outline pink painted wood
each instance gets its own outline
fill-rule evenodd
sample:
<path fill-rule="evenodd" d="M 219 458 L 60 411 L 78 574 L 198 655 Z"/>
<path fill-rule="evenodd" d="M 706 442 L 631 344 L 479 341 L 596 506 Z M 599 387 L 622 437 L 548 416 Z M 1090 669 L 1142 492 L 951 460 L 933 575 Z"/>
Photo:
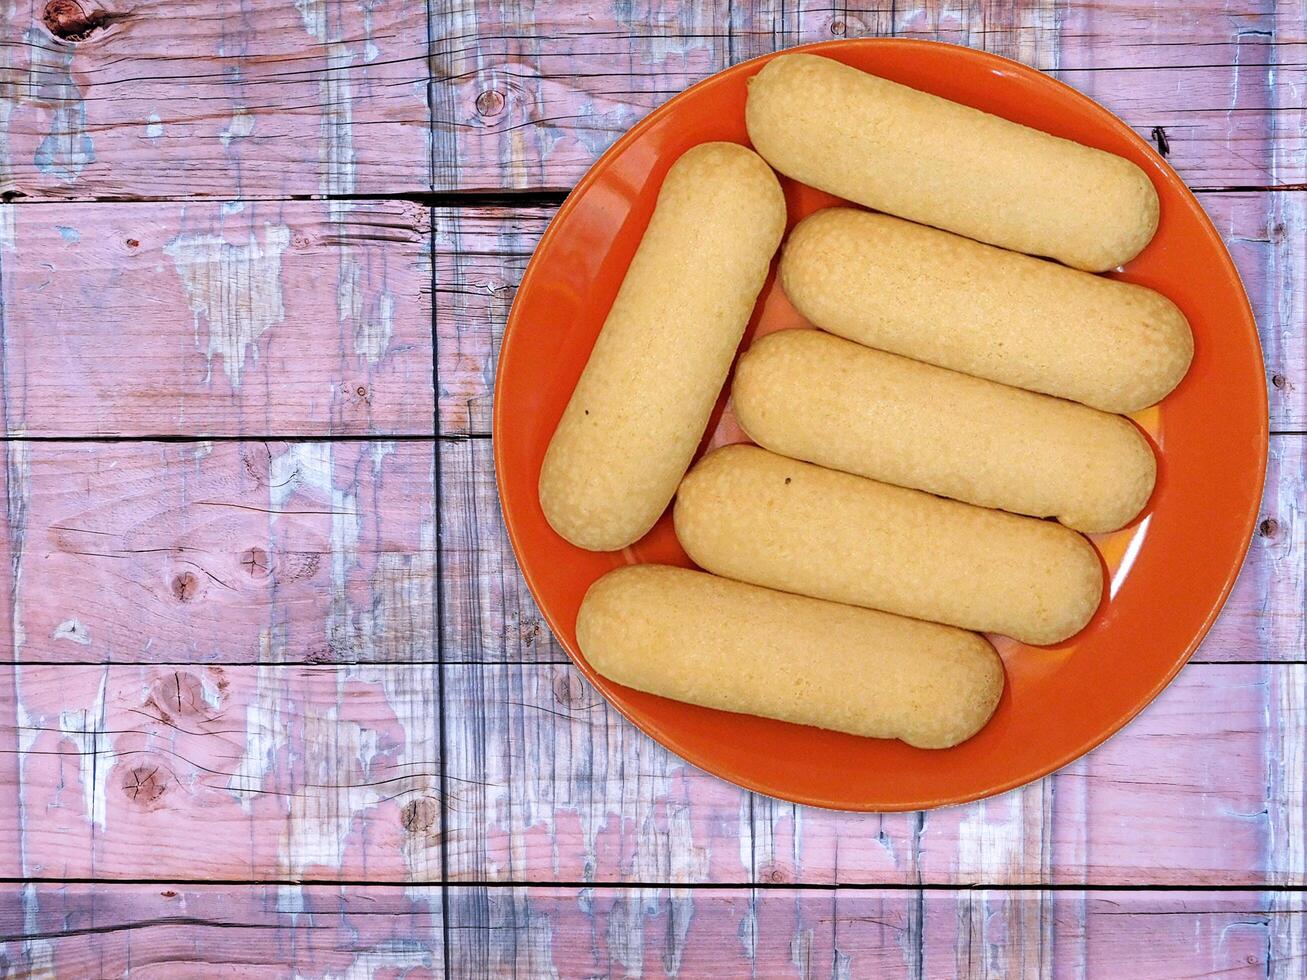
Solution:
<path fill-rule="evenodd" d="M 444 928 L 440 887 L 385 888 L 282 885 L 234 886 L 163 885 L 58 885 L 0 886 L 0 960 L 9 976 L 24 977 L 322 977 L 432 978 L 444 976 Z"/>
<path fill-rule="evenodd" d="M 8 538 L 17 578 L 11 607 L 17 660 L 25 662 L 257 663 L 418 662 L 435 660 L 435 461 L 432 443 L 402 440 L 377 442 L 9 443 L 2 448 L 7 460 L 9 513 L 22 516 Z"/>
<path fill-rule="evenodd" d="M 0 15 L 0 78 L 7 92 L 0 106 L 0 193 L 23 198 L 285 197 L 294 194 L 373 194 L 427 190 L 430 178 L 427 16 L 422 4 L 273 3 L 268 0 L 34 0 L 6 5 Z"/>
<path fill-rule="evenodd" d="M 4 305 L 4 413 L 7 433 L 18 435 L 282 435 L 430 433 L 433 428 L 429 235 L 427 209 L 401 202 L 238 202 L 227 204 L 132 204 L 103 209 L 67 204 L 43 206 L 0 205 L 0 260 Z"/>
<path fill-rule="evenodd" d="M 1302 897 L 1250 892 L 1028 892 L 929 890 L 588 889 L 582 897 L 569 887 L 450 888 L 443 922 L 439 887 L 114 885 L 12 886 L 0 895 L 0 960 L 19 976 L 194 975 L 201 972 L 244 977 L 300 976 L 507 977 L 513 976 L 930 977 L 982 978 L 1074 974 L 1140 978 L 1218 976 L 1248 979 L 1296 975 L 1302 967 L 1303 948 L 1287 945 L 1286 924 L 1303 916 Z"/>
<path fill-rule="evenodd" d="M 729 7 L 667 3 L 595 10 L 581 3 L 538 6 L 525 24 L 516 9 L 483 2 L 436 14 L 434 63 L 447 82 L 435 106 L 435 186 L 484 189 L 508 186 L 566 188 L 632 123 L 684 87 L 734 62 L 792 45 L 841 37 L 896 34 L 979 46 L 1048 71 L 1101 101 L 1150 139 L 1161 126 L 1173 162 L 1188 182 L 1201 187 L 1265 187 L 1301 183 L 1307 178 L 1303 101 L 1295 96 L 1307 74 L 1294 46 L 1305 39 L 1300 0 L 1271 5 L 1251 0 L 1186 6 L 1184 17 L 1124 0 L 1021 0 L 1009 3 L 859 3 L 843 7 L 769 1 Z"/>
<path fill-rule="evenodd" d="M 456 665 L 445 668 L 449 873 L 453 880 L 719 883 L 750 880 L 764 885 L 853 883 L 1175 885 L 1307 885 L 1301 819 L 1302 771 L 1284 762 L 1302 756 L 1307 722 L 1298 692 L 1306 681 L 1302 665 L 1192 665 L 1139 719 L 1096 752 L 1047 779 L 988 801 L 930 813 L 869 816 L 803 808 L 732 789 L 690 767 L 634 732 L 567 666 Z"/>
<path fill-rule="evenodd" d="M 18 728 L 0 733 L 5 755 L 18 751 L 18 783 L 4 786 L 6 823 L 0 823 L 0 851 L 19 865 L 19 878 L 38 879 L 437 881 L 441 875 L 440 690 L 436 667 L 391 665 L 341 668 L 56 665 L 9 668 L 4 686 L 6 700 L 16 700 Z"/>

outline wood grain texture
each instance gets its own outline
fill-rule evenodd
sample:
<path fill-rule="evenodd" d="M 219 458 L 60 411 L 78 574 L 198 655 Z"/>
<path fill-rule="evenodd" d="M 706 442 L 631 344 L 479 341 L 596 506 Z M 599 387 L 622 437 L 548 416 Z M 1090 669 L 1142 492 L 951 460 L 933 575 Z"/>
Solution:
<path fill-rule="evenodd" d="M 435 215 L 436 316 L 440 423 L 444 435 L 489 434 L 495 361 L 512 300 L 533 250 L 553 211 L 546 208 L 436 208 Z M 1301 326 L 1307 319 L 1307 193 L 1203 194 L 1200 199 L 1229 248 L 1242 277 L 1258 323 L 1264 351 L 1272 430 L 1297 431 L 1307 428 L 1307 339 Z"/>
<path fill-rule="evenodd" d="M 298 4 L 123 3 L 119 0 L 73 0 L 46 26 L 47 3 L 30 0 L 6 8 L 0 77 L 9 93 L 0 110 L 0 192 L 33 199 L 66 198 L 248 197 L 411 193 L 432 189 L 567 188 L 622 131 L 665 99 L 727 65 L 789 45 L 841 37 L 892 35 L 937 39 L 984 48 L 1046 69 L 1104 102 L 1149 138 L 1162 126 L 1173 161 L 1186 179 L 1201 186 L 1277 186 L 1303 182 L 1304 114 L 1301 107 L 1303 20 L 1298 0 L 1275 5 L 1246 0 L 1202 7 L 1180 19 L 1128 1 L 990 3 L 926 2 L 840 6 L 798 3 L 609 5 L 553 4 L 521 9 L 472 0 L 435 5 L 430 22 L 423 4 L 361 5 L 319 0 Z"/>
<path fill-rule="evenodd" d="M 1275 936 L 1282 923 L 1302 916 L 1301 896 L 1289 896 L 1283 907 L 1261 893 L 1030 892 L 881 890 L 587 889 L 579 893 L 565 888 L 470 889 L 450 888 L 447 916 L 451 935 L 451 973 L 460 976 L 631 976 L 848 978 L 863 977 L 966 978 L 1085 976 L 1157 980 L 1216 975 L 1246 980 L 1295 975 L 1303 966 L 1303 950 L 1276 945 Z"/>
<path fill-rule="evenodd" d="M 444 976 L 444 928 L 440 887 L 384 888 L 283 885 L 234 886 L 70 884 L 0 886 L 0 968 L 11 977 L 182 977 L 215 976 L 246 978 L 297 977 L 313 980 L 403 977 L 412 980 Z"/>
<path fill-rule="evenodd" d="M 805 884 L 859 883 L 1173 885 L 1305 884 L 1301 817 L 1302 757 L 1306 719 L 1293 693 L 1307 681 L 1303 665 L 1192 665 L 1134 722 L 1097 751 L 1045 780 L 987 801 L 923 814 L 859 815 L 795 806 L 738 790 L 704 775 L 638 734 L 566 665 L 502 666 L 477 664 L 446 667 L 447 816 L 448 866 L 451 880 Z"/>
<path fill-rule="evenodd" d="M 51 205 L 0 205 L 0 276 L 3 280 L 3 400 L 8 433 L 35 435 L 289 435 L 430 433 L 433 429 L 429 215 L 425 208 L 405 203 L 236 202 L 227 204 Z"/>
<path fill-rule="evenodd" d="M 17 0 L 2 8 L 0 55 L 0 191 L 11 198 L 265 197 L 298 194 L 372 194 L 423 191 L 429 189 L 428 26 L 425 4 L 306 1 L 298 3 L 189 0 Z"/>
<path fill-rule="evenodd" d="M 368 442 L 4 443 L 11 525 L 7 540 L 15 576 L 9 608 L 16 660 L 34 663 L 269 663 L 430 662 L 435 661 L 435 456 L 431 441 Z"/>
<path fill-rule="evenodd" d="M 494 482 L 492 450 L 489 439 L 446 440 L 441 443 L 442 508 L 441 515 L 444 621 L 442 631 L 446 662 L 564 662 L 567 656 L 550 633 L 525 584 L 504 529 Z M 1261 513 L 1240 578 L 1211 632 L 1195 654 L 1195 662 L 1302 662 L 1307 659 L 1307 510 L 1307 439 L 1294 435 L 1273 437 Z"/>
<path fill-rule="evenodd" d="M 450 888 L 444 923 L 440 888 L 355 886 L 33 885 L 0 891 L 0 963 L 17 976 L 173 976 L 209 970 L 240 977 L 441 977 L 447 951 L 451 977 L 683 976 L 833 978 L 898 976 L 975 978 L 1078 975 L 1128 977 L 1140 980 L 1216 975 L 1238 978 L 1288 977 L 1301 970 L 1303 950 L 1276 947 L 1275 928 L 1304 914 L 1300 895 L 1280 901 L 1263 893 L 1028 892 L 928 890 L 651 889 Z M 1032 929 L 1045 935 L 1045 946 L 1022 946 Z"/>
<path fill-rule="evenodd" d="M 441 713 L 436 668 L 424 666 L 364 666 L 344 668 L 103 666 L 50 665 L 6 668 L 2 699 L 15 702 L 18 727 L 0 732 L 0 753 L 18 753 L 18 782 L 4 786 L 1 805 L 17 818 L 1 824 L 0 852 L 17 856 L 24 879 L 72 879 L 439 881 L 441 822 L 439 755 Z"/>
<path fill-rule="evenodd" d="M 641 117 L 693 82 L 736 62 L 795 44 L 845 37 L 898 35 L 967 44 L 1012 57 L 1049 72 L 1102 102 L 1150 140 L 1163 127 L 1171 161 L 1189 183 L 1204 187 L 1267 187 L 1303 182 L 1307 134 L 1299 91 L 1307 74 L 1300 52 L 1304 34 L 1300 3 L 1270 4 L 1249 0 L 1200 7 L 1181 16 L 1127 0 L 1088 0 L 1071 4 L 1040 0 L 1000 3 L 928 2 L 842 5 L 768 2 L 733 5 L 656 3 L 639 7 L 550 4 L 524 14 L 489 3 L 466 0 L 439 8 L 434 23 L 434 178 L 437 188 L 570 187 L 603 149 Z"/>
<path fill-rule="evenodd" d="M 688 766 L 625 723 L 568 665 L 502 666 L 431 666 L 282 667 L 22 666 L 7 669 L 3 700 L 17 724 L 0 730 L 0 757 L 17 756 L 17 777 L 0 792 L 0 849 L 17 877 L 185 880 L 434 881 L 440 877 L 442 838 L 451 881 L 628 883 L 685 887 L 701 884 L 989 884 L 1303 886 L 1307 882 L 1302 821 L 1304 718 L 1302 665 L 1193 665 L 1135 722 L 1101 749 L 1048 779 L 984 802 L 925 814 L 855 815 L 797 807 L 745 792 Z M 447 764 L 439 766 L 442 724 Z"/>

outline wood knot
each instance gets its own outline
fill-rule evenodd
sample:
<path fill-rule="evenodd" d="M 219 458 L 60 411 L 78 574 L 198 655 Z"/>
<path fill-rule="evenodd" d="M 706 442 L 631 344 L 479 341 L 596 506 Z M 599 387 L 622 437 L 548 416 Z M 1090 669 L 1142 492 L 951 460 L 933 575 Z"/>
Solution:
<path fill-rule="evenodd" d="M 431 832 L 438 825 L 440 816 L 440 804 L 436 798 L 429 796 L 423 796 L 408 803 L 401 812 L 401 824 L 406 831 L 413 834 L 423 834 Z"/>
<path fill-rule="evenodd" d="M 268 444 L 264 443 L 242 448 L 241 455 L 242 463 L 246 472 L 258 487 L 264 487 L 269 485 L 269 477 L 272 461 L 272 454 Z M 298 474 L 298 465 L 295 471 L 290 479 L 294 479 Z"/>
<path fill-rule="evenodd" d="M 245 549 L 240 558 L 240 563 L 245 572 L 252 578 L 259 579 L 266 577 L 269 573 L 270 562 L 267 550 L 256 546 Z"/>
<path fill-rule="evenodd" d="M 555 680 L 553 684 L 553 695 L 556 702 L 564 707 L 573 708 L 579 708 L 584 704 L 585 698 L 584 682 L 578 677 L 570 673 L 562 673 Z"/>
<path fill-rule="evenodd" d="M 486 90 L 479 94 L 475 102 L 477 114 L 485 118 L 491 118 L 502 113 L 505 105 L 505 97 L 499 92 L 495 90 Z"/>
<path fill-rule="evenodd" d="M 1282 374 L 1276 373 L 1272 375 L 1271 382 L 1276 389 L 1283 390 L 1287 384 L 1287 378 Z"/>
<path fill-rule="evenodd" d="M 535 619 L 531 619 L 519 625 L 519 634 L 522 641 L 528 647 L 533 645 L 540 637 L 542 630 L 542 626 L 539 620 Z"/>
<path fill-rule="evenodd" d="M 200 587 L 198 577 L 193 573 L 188 571 L 177 574 L 172 580 L 171 589 L 176 599 L 183 603 L 192 601 L 198 594 Z"/>
<path fill-rule="evenodd" d="M 830 33 L 835 36 L 844 36 L 846 32 L 847 28 L 846 22 L 840 19 L 836 19 L 831 22 L 830 27 Z"/>
<path fill-rule="evenodd" d="M 207 719 L 219 713 L 206 697 L 203 681 L 191 671 L 178 670 L 165 673 L 156 679 L 150 688 L 144 704 L 158 711 L 163 721 L 172 725 L 175 718 L 192 719 Z"/>
<path fill-rule="evenodd" d="M 122 792 L 135 804 L 141 807 L 153 809 L 168 790 L 168 776 L 160 764 L 149 763 L 131 768 L 125 775 L 121 785 Z"/>
<path fill-rule="evenodd" d="M 789 882 L 789 875 L 784 869 L 774 866 L 762 869 L 760 877 L 763 882 L 775 884 L 784 884 Z"/>
<path fill-rule="evenodd" d="M 104 11 L 95 11 L 88 14 L 76 0 L 51 0 L 44 8 L 42 19 L 44 24 L 53 36 L 67 41 L 74 42 L 85 40 L 96 30 L 106 25 L 110 18 Z"/>
<path fill-rule="evenodd" d="M 138 248 L 140 244 L 139 240 L 132 238 L 127 238 L 126 243 L 127 247 L 133 249 Z"/>
<path fill-rule="evenodd" d="M 1258 529 L 1259 533 L 1262 537 L 1271 538 L 1278 532 L 1278 522 L 1272 518 L 1267 518 L 1260 523 Z"/>

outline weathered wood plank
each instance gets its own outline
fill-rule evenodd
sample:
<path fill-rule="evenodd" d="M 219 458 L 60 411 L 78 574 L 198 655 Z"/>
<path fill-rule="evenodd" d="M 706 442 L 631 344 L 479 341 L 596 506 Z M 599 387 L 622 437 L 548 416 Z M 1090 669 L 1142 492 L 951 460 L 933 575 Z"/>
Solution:
<path fill-rule="evenodd" d="M 426 191 L 430 182 L 429 113 L 426 97 L 428 26 L 424 4 L 354 4 L 325 0 L 291 3 L 190 0 L 33 0 L 4 6 L 0 47 L 0 193 L 28 198 L 151 197 L 243 197 Z"/>
<path fill-rule="evenodd" d="M 488 888 L 452 887 L 448 896 L 450 974 L 462 977 L 610 976 L 821 977 L 910 976 L 963 978 L 1074 975 L 1144 978 L 1291 976 L 1301 969 L 1303 951 L 1273 946 L 1275 926 L 1304 914 L 1301 895 L 1278 904 L 1262 893 L 1031 892 L 927 890 L 648 889 Z M 0 893 L 0 960 L 16 975 L 99 976 L 221 969 L 243 977 L 294 975 L 307 978 L 382 976 L 429 977 L 442 975 L 444 951 L 438 887 L 114 885 L 13 885 Z"/>
<path fill-rule="evenodd" d="M 850 815 L 790 806 L 739 790 L 681 762 L 624 722 L 566 665 L 470 665 L 430 666 L 287 667 L 23 666 L 12 668 L 2 701 L 13 702 L 17 728 L 0 728 L 0 754 L 17 753 L 17 782 L 0 789 L 0 847 L 24 878 L 431 881 L 440 877 L 442 832 L 450 877 L 455 882 L 570 882 L 664 884 L 931 884 L 1304 885 L 1301 764 L 1307 722 L 1301 709 L 1303 665 L 1193 665 L 1144 715 L 1100 750 L 1049 779 L 989 801 L 928 814 Z M 438 766 L 443 723 L 447 766 Z"/>
<path fill-rule="evenodd" d="M 471 439 L 441 443 L 442 512 L 441 527 L 444 609 L 443 639 L 446 661 L 559 662 L 567 658 L 544 623 L 519 571 L 504 529 L 494 481 L 491 441 Z M 1307 511 L 1307 439 L 1299 435 L 1273 437 L 1259 525 L 1239 579 L 1216 624 L 1193 658 L 1198 662 L 1245 661 L 1307 661 Z"/>
<path fill-rule="evenodd" d="M 495 365 L 502 331 L 527 262 L 553 211 L 546 208 L 440 208 L 435 211 L 436 316 L 440 423 L 443 434 L 485 434 L 489 433 Z M 1243 279 L 1258 322 L 1264 350 L 1272 429 L 1299 431 L 1307 427 L 1307 334 L 1301 325 L 1307 321 L 1307 193 L 1202 194 L 1201 201 L 1226 242 Z"/>
<path fill-rule="evenodd" d="M 1303 950 L 1274 945 L 1276 929 L 1304 914 L 1301 895 L 1286 896 L 1283 906 L 1262 893 L 1047 892 L 874 890 L 588 889 L 580 893 L 564 888 L 454 888 L 448 893 L 452 972 L 459 976 L 546 976 L 881 977 L 957 978 L 1082 976 L 1151 979 L 1217 975 L 1248 979 L 1297 975 L 1303 964 Z"/>
<path fill-rule="evenodd" d="M 705 776 L 636 732 L 566 665 L 473 665 L 446 667 L 447 823 L 448 863 L 451 880 L 718 883 L 752 880 L 763 884 L 904 883 L 1222 884 L 1307 883 L 1301 822 L 1303 748 L 1307 718 L 1288 695 L 1307 682 L 1304 665 L 1191 665 L 1147 711 L 1104 747 L 1044 781 L 980 803 L 923 814 L 857 815 L 798 807 L 737 790 Z"/>
<path fill-rule="evenodd" d="M 3 400 L 8 433 L 34 435 L 281 435 L 430 433 L 433 427 L 429 214 L 425 208 L 405 203 L 235 202 L 226 204 L 0 205 L 0 274 L 3 292 Z"/>
<path fill-rule="evenodd" d="M 97 884 L 0 886 L 0 968 L 13 977 L 178 977 L 185 976 L 341 978 L 402 977 L 412 980 L 444 976 L 444 945 L 440 887 L 380 888 L 283 885 L 233 886 Z"/>
<path fill-rule="evenodd" d="M 466 0 L 435 11 L 433 61 L 436 77 L 434 175 L 436 188 L 569 188 L 604 149 L 639 118 L 690 84 L 737 61 L 792 45 L 835 38 L 894 34 L 973 45 L 1035 65 L 1096 97 L 1150 139 L 1154 127 L 1164 127 L 1171 160 L 1189 182 L 1198 186 L 1265 186 L 1304 181 L 1307 138 L 1301 99 L 1276 97 L 1272 87 L 1293 91 L 1307 79 L 1301 22 L 1256 0 L 1199 6 L 1176 18 L 1129 0 L 1098 0 L 1070 5 L 1041 0 L 1012 3 L 869 3 L 838 7 L 821 3 L 673 4 L 596 8 L 583 4 L 548 4 L 524 12 L 474 0 Z"/>
<path fill-rule="evenodd" d="M 1301 99 L 1279 95 L 1303 84 L 1301 18 L 1253 0 L 1187 10 L 1184 18 L 1162 16 L 1129 0 L 1102 0 L 1068 6 L 1045 0 L 998 4 L 938 2 L 841 6 L 802 3 L 617 5 L 596 11 L 584 4 L 551 4 L 522 11 L 473 0 L 437 5 L 430 26 L 424 5 L 275 4 L 122 3 L 117 0 L 58 0 L 47 27 L 43 2 L 6 8 L 0 75 L 8 95 L 0 112 L 0 191 L 36 199 L 107 197 L 261 197 L 297 194 L 390 194 L 437 189 L 570 186 L 605 147 L 646 112 L 694 82 L 734 62 L 789 45 L 832 38 L 896 34 L 970 44 L 1031 63 L 1093 93 L 1147 135 L 1162 125 L 1176 165 L 1196 184 L 1255 186 L 1303 181 L 1304 133 Z"/>
<path fill-rule="evenodd" d="M 0 852 L 21 857 L 21 877 L 33 879 L 97 878 L 221 880 L 439 881 L 441 823 L 439 749 L 441 714 L 437 668 L 396 666 L 339 668 L 98 666 L 45 665 L 13 668 L 0 700 L 16 704 L 17 728 L 0 731 L 0 754 L 18 753 L 19 781 L 0 787 L 0 806 L 17 814 L 17 827 L 0 824 Z"/>
<path fill-rule="evenodd" d="M 125 663 L 431 662 L 436 659 L 435 603 L 436 547 L 434 445 L 428 441 L 373 442 L 5 443 L 10 529 L 6 541 L 17 577 L 5 615 L 12 615 L 15 658 L 20 661 Z"/>

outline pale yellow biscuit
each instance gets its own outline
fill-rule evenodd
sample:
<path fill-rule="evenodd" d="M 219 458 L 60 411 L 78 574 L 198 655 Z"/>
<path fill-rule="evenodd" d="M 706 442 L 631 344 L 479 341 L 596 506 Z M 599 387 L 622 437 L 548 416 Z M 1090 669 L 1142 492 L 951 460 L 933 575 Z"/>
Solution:
<path fill-rule="evenodd" d="M 540 502 L 551 527 L 573 544 L 598 552 L 623 548 L 643 536 L 666 508 L 702 436 L 785 227 L 786 205 L 778 181 L 770 169 L 753 151 L 731 143 L 707 143 L 686 151 L 667 173 L 652 216 L 584 370 L 547 449 L 539 481 Z"/>
<path fill-rule="evenodd" d="M 975 630 L 1005 634 L 1030 644 L 1051 644 L 1068 638 L 1086 625 L 1101 599 L 1102 573 L 1097 553 L 1085 538 L 1060 525 L 978 507 L 788 459 L 754 446 L 734 445 L 710 453 L 689 472 L 679 488 L 674 514 L 676 533 L 688 556 L 710 572 L 753 584 Z"/>
<path fill-rule="evenodd" d="M 1159 220 L 1159 199 L 1150 179 L 1139 167 L 1121 157 L 1051 135 L 810 54 L 788 54 L 773 59 L 750 81 L 745 114 L 749 137 L 760 154 L 777 170 L 802 182 L 872 208 L 1022 252 L 1052 257 L 1073 267 L 1095 271 L 1109 270 L 1134 258 L 1152 238 Z"/>
<path fill-rule="evenodd" d="M 871 737 L 897 738 L 920 748 L 946 748 L 970 738 L 991 718 L 1005 684 L 1002 664 L 991 645 L 973 633 L 830 602 L 786 594 L 680 568 L 640 564 L 611 571 L 590 588 L 578 612 L 577 637 L 582 653 L 600 674 L 629 687 L 686 702 Z"/>
<path fill-rule="evenodd" d="M 830 208 L 801 221 L 787 240 L 779 271 L 786 296 L 812 323 L 847 339 L 979 377 L 1080 402 L 1108 412 L 1132 412 L 1160 401 L 1182 380 L 1193 356 L 1193 338 L 1186 318 L 1169 299 L 1145 287 L 1099 277 L 894 218 L 846 208 Z"/>
<path fill-rule="evenodd" d="M 734 414 L 751 439 L 773 452 L 903 487 L 911 487 L 974 504 L 1039 517 L 1053 517 L 1070 527 L 1090 534 L 1115 530 L 1134 520 L 1152 494 L 1157 466 L 1149 443 L 1129 420 L 1078 404 L 976 378 L 862 346 L 817 330 L 786 330 L 757 340 L 737 364 L 732 391 Z"/>

